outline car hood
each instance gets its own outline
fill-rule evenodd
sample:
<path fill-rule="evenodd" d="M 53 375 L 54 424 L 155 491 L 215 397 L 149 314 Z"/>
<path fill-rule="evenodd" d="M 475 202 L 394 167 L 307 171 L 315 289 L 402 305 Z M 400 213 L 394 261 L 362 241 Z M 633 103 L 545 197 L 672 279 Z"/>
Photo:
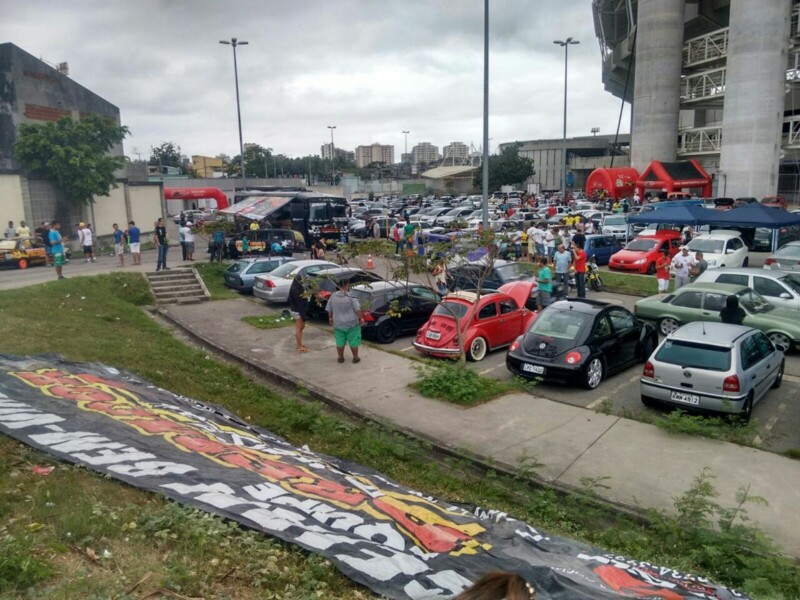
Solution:
<path fill-rule="evenodd" d="M 612 261 L 624 260 L 627 261 L 633 261 L 638 260 L 644 258 L 648 258 L 654 251 L 639 251 L 625 250 L 623 249 L 613 254 L 611 258 Z"/>
<path fill-rule="evenodd" d="M 530 298 L 533 292 L 535 292 L 537 288 L 537 284 L 535 281 L 527 280 L 520 280 L 507 283 L 499 287 L 499 291 L 503 292 L 511 296 L 520 308 L 524 307 Z"/>
<path fill-rule="evenodd" d="M 779 308 L 775 308 L 767 312 L 751 314 L 746 317 L 746 321 L 750 324 L 757 323 L 760 329 L 764 329 L 768 330 L 772 329 L 779 328 L 790 334 L 796 339 L 800 339 L 800 323 L 797 317 L 797 311 L 792 309 Z"/>

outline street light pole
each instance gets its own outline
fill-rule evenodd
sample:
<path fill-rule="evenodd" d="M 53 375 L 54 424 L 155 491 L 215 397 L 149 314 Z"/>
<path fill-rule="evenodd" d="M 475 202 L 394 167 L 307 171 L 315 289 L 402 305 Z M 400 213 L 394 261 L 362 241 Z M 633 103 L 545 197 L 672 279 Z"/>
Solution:
<path fill-rule="evenodd" d="M 405 148 L 404 153 L 406 156 L 406 158 L 408 154 L 407 143 L 407 138 L 410 131 L 404 130 L 402 132 L 404 135 L 405 139 L 405 143 L 404 148 Z"/>
<path fill-rule="evenodd" d="M 563 41 L 554 39 L 553 43 L 562 46 L 565 52 L 564 63 L 564 98 L 563 121 L 563 138 L 562 161 L 562 190 L 566 199 L 567 153 L 566 143 L 567 137 L 567 89 L 568 49 L 569 45 L 576 45 L 581 43 L 570 36 Z"/>
<path fill-rule="evenodd" d="M 232 46 L 234 63 L 236 98 L 238 126 L 240 153 L 240 164 L 242 179 L 242 188 L 246 188 L 246 177 L 243 144 L 241 117 L 239 89 L 238 76 L 238 69 L 236 49 L 238 45 L 246 45 L 250 42 L 238 40 L 234 37 L 230 41 L 222 40 L 218 43 Z"/>
<path fill-rule="evenodd" d="M 335 155 L 334 134 L 333 130 L 336 129 L 336 126 L 331 126 L 327 126 L 330 131 L 331 137 L 331 185 L 334 186 L 335 184 Z"/>
<path fill-rule="evenodd" d="M 484 79 L 483 102 L 483 154 L 482 158 L 483 162 L 482 179 L 482 225 L 484 231 L 488 231 L 488 200 L 489 178 L 489 154 L 488 150 L 489 140 L 488 117 L 489 95 L 489 0 L 484 0 Z"/>

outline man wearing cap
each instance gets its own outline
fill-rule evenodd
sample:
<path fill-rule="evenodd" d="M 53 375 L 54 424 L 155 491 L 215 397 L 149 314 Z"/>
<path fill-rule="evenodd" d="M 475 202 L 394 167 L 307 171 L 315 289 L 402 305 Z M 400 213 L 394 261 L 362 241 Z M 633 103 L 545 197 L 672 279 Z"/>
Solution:
<path fill-rule="evenodd" d="M 52 266 L 52 261 L 51 252 L 49 239 L 50 225 L 48 222 L 43 221 L 39 227 L 34 231 L 37 241 L 41 242 L 45 250 L 46 262 L 47 266 Z"/>
<path fill-rule="evenodd" d="M 180 229 L 180 233 L 183 239 L 183 244 L 186 256 L 185 260 L 194 261 L 193 255 L 195 247 L 193 228 L 193 222 L 187 221 L 184 226 Z"/>
<path fill-rule="evenodd" d="M 87 263 L 92 262 L 96 262 L 96 259 L 93 253 L 93 232 L 90 226 L 88 226 L 84 223 L 79 224 L 80 229 L 79 234 L 80 243 L 82 247 L 84 256 Z"/>
<path fill-rule="evenodd" d="M 680 252 L 673 258 L 672 265 L 675 271 L 675 285 L 674 289 L 676 290 L 690 282 L 691 270 L 695 267 L 696 263 L 695 259 L 689 253 L 688 247 L 684 245 L 680 247 Z"/>

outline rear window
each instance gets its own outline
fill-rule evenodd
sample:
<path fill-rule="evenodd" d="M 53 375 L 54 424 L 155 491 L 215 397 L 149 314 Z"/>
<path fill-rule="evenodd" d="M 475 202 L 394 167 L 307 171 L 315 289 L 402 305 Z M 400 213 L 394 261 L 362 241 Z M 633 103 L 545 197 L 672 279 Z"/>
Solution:
<path fill-rule="evenodd" d="M 467 313 L 469 309 L 469 305 L 456 302 L 447 301 L 439 303 L 433 313 L 434 315 L 443 315 L 451 317 L 455 316 L 458 319 L 463 318 Z"/>
<path fill-rule="evenodd" d="M 678 340 L 667 340 L 659 350 L 654 358 L 658 361 L 684 367 L 699 368 L 716 371 L 726 371 L 730 368 L 731 354 L 730 348 Z"/>
<path fill-rule="evenodd" d="M 571 311 L 549 310 L 545 310 L 535 319 L 528 333 L 544 336 L 570 340 L 576 340 L 580 332 L 589 320 L 588 315 Z"/>
<path fill-rule="evenodd" d="M 251 264 L 250 261 L 237 261 L 228 267 L 227 271 L 230 273 L 238 273 L 243 271 L 247 266 Z"/>

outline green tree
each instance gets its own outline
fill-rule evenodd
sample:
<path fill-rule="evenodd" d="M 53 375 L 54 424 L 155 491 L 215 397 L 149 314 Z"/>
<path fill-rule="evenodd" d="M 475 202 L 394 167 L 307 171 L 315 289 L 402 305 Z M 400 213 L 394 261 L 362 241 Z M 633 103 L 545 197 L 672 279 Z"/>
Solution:
<path fill-rule="evenodd" d="M 533 160 L 519 154 L 520 143 L 516 143 L 505 147 L 500 153 L 489 157 L 489 193 L 499 190 L 502 185 L 520 185 L 535 173 Z M 474 184 L 479 190 L 482 186 L 482 169 L 477 169 L 475 173 Z"/>
<path fill-rule="evenodd" d="M 147 164 L 154 166 L 165 167 L 169 166 L 183 169 L 183 162 L 181 156 L 181 150 L 180 146 L 170 141 L 166 141 L 155 147 L 151 147 L 151 154 Z"/>
<path fill-rule="evenodd" d="M 93 196 L 107 196 L 110 189 L 116 186 L 114 172 L 124 166 L 124 156 L 110 156 L 107 151 L 122 142 L 130 130 L 126 127 L 117 125 L 113 120 L 96 115 L 89 115 L 77 121 L 67 117 L 55 122 L 40 124 L 24 124 L 20 126 L 19 135 L 14 148 L 15 158 L 27 173 L 50 180 L 63 192 L 68 202 L 76 206 L 94 203 Z"/>

